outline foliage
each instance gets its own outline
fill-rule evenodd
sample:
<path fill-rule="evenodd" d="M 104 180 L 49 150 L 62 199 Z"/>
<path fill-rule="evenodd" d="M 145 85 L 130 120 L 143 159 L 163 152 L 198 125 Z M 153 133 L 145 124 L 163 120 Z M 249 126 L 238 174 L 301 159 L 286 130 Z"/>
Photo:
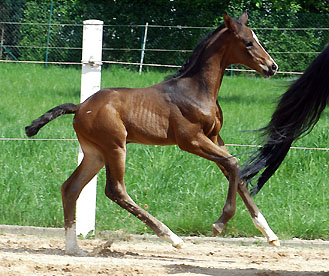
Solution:
<path fill-rule="evenodd" d="M 52 17 L 52 24 L 50 30 L 49 61 L 72 61 L 79 62 L 81 58 L 82 32 L 81 24 L 83 20 L 94 18 L 105 21 L 103 37 L 103 60 L 113 60 L 138 62 L 140 58 L 140 51 L 144 33 L 143 24 L 170 26 L 197 26 L 210 27 L 209 29 L 181 28 L 171 28 L 167 27 L 149 28 L 147 46 L 144 63 L 172 64 L 181 65 L 199 40 L 222 22 L 223 12 L 238 17 L 244 9 L 249 9 L 250 19 L 248 23 L 256 32 L 265 48 L 271 53 L 282 71 L 302 71 L 316 55 L 310 52 L 320 52 L 328 42 L 329 35 L 327 30 L 283 30 L 279 28 L 319 28 L 328 26 L 329 22 L 327 1 L 299 1 L 295 0 L 283 1 L 241 0 L 226 1 L 176 0 L 144 1 L 140 0 L 98 1 L 68 0 L 46 1 L 19 0 L 21 1 L 6 0 L 0 3 L 0 21 L 17 21 L 25 23 L 41 23 L 43 24 L 2 25 L 5 45 L 19 45 L 13 48 L 17 57 L 22 60 L 44 60 L 45 56 L 51 5 L 53 2 Z M 157 51 L 157 49 L 182 50 L 180 51 Z"/>
<path fill-rule="evenodd" d="M 27 1 L 25 5 L 23 21 L 26 23 L 34 23 L 32 22 L 44 23 L 39 25 L 33 25 L 25 24 L 20 28 L 22 39 L 19 45 L 29 46 L 33 46 L 24 50 L 20 58 L 24 60 L 44 60 L 46 44 L 48 35 L 48 24 L 51 16 L 51 24 L 53 24 L 50 29 L 50 41 L 49 56 L 56 56 L 59 51 L 64 60 L 68 60 L 70 59 L 74 61 L 81 59 L 81 52 L 65 49 L 73 46 L 82 44 L 82 32 L 81 28 L 68 28 L 65 26 L 58 24 L 70 21 L 73 23 L 79 21 L 79 15 L 82 11 L 76 0 L 70 1 L 58 1 L 53 5 L 46 1 Z M 60 50 L 51 46 L 62 47 Z"/>
<path fill-rule="evenodd" d="M 228 5 L 230 9 L 234 10 L 238 8 L 238 7 L 247 8 L 250 10 L 262 11 L 273 12 L 287 12 L 287 11 L 295 13 L 298 12 L 325 13 L 329 13 L 329 4 L 328 0 L 321 1 L 311 0 L 306 1 L 304 0 L 284 0 L 286 1 L 278 0 L 271 1 L 257 0 L 231 0 Z"/>
<path fill-rule="evenodd" d="M 301 28 L 323 28 L 323 26 L 327 26 L 329 22 L 329 17 L 318 14 L 314 14 L 298 13 L 293 14 L 284 12 L 267 14 L 264 12 L 256 11 L 250 13 L 250 20 L 248 25 L 255 30 L 260 41 L 279 65 L 280 71 L 288 71 L 303 72 L 304 70 L 324 47 L 327 45 L 329 37 L 329 31 L 308 29 L 310 30 L 300 29 Z M 258 29 L 264 26 L 275 29 L 270 31 L 265 29 Z"/>

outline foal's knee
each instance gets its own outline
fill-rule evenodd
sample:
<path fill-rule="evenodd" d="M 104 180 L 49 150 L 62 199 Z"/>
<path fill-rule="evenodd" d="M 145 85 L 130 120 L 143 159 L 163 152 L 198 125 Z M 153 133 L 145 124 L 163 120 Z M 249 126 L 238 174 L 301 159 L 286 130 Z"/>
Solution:
<path fill-rule="evenodd" d="M 238 172 L 239 168 L 238 161 L 238 159 L 232 156 L 227 158 L 222 162 L 222 164 L 223 166 L 229 174 L 230 175 L 232 175 L 232 172 L 235 176 Z"/>
<path fill-rule="evenodd" d="M 232 157 L 229 158 L 229 162 L 231 167 L 237 170 L 239 166 L 238 164 L 238 160 L 237 158 L 232 156 Z"/>

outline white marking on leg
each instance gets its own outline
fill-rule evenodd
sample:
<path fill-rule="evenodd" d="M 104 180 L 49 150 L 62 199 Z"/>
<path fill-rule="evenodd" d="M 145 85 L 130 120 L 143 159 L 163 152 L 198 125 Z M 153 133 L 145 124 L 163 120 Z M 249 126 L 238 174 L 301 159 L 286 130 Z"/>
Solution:
<path fill-rule="evenodd" d="M 67 228 L 65 234 L 66 238 L 66 242 L 65 249 L 66 254 L 73 255 L 85 256 L 86 254 L 85 252 L 80 249 L 77 243 L 76 230 L 76 225 L 77 224 L 73 223 L 71 228 Z"/>
<path fill-rule="evenodd" d="M 259 212 L 254 219 L 253 217 L 252 219 L 254 224 L 257 229 L 261 231 L 266 238 L 267 240 L 271 245 L 278 246 L 280 245 L 279 239 L 278 238 L 273 231 L 272 231 L 263 215 Z"/>
<path fill-rule="evenodd" d="M 70 251 L 69 250 L 76 247 L 77 246 L 76 233 L 76 224 L 74 223 L 71 228 L 67 228 L 66 233 L 66 250 Z"/>
<path fill-rule="evenodd" d="M 159 236 L 161 238 L 171 243 L 173 247 L 180 249 L 182 248 L 183 244 L 184 243 L 182 239 L 172 232 L 166 225 L 162 224 L 162 225 L 164 229 L 167 233 L 165 235 Z"/>
<path fill-rule="evenodd" d="M 177 236 L 177 235 L 170 231 L 169 235 L 162 236 L 160 237 L 167 241 L 171 243 L 173 247 L 178 248 L 178 249 L 182 248 L 183 242 L 183 240 Z"/>

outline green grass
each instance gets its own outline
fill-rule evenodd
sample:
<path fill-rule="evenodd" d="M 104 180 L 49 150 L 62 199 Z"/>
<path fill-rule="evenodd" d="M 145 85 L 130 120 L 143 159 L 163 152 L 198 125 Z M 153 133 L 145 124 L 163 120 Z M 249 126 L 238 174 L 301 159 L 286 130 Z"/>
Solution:
<path fill-rule="evenodd" d="M 226 197 L 227 182 L 216 166 L 208 161 L 182 151 L 175 147 L 147 146 L 128 144 L 125 181 L 129 194 L 139 204 L 179 234 L 198 235 L 211 235 L 211 225 L 220 215 Z M 0 224 L 26 225 L 63 227 L 63 215 L 60 194 L 60 186 L 69 176 L 77 165 L 78 143 L 74 141 L 0 141 Z M 300 237 L 308 239 L 317 238 L 329 239 L 329 204 L 328 171 L 329 155 L 328 151 L 309 151 L 292 149 L 278 171 L 255 198 L 257 204 L 273 229 L 282 238 Z M 50 67 L 46 69 L 36 65 L 0 64 L 0 113 L 1 137 L 25 138 L 24 127 L 37 117 L 56 105 L 68 102 L 79 103 L 81 68 L 68 68 Z M 260 78 L 225 77 L 219 95 L 219 101 L 224 113 L 224 124 L 221 135 L 227 144 L 257 144 L 257 133 L 244 131 L 262 127 L 267 123 L 275 106 L 275 99 L 286 90 L 287 81 L 280 79 L 267 80 Z M 148 230 L 145 225 L 105 197 L 104 193 L 105 181 L 105 173 L 103 169 L 98 175 L 97 208 L 96 226 L 98 230 L 122 230 L 133 233 L 143 233 Z M 162 81 L 165 75 L 157 72 L 147 72 L 142 74 L 115 67 L 102 71 L 102 87 L 143 87 Z M 241 200 L 239 199 L 235 216 L 226 227 L 224 236 L 247 236 L 262 235 L 254 228 L 248 213 Z M 296 142 L 294 146 L 319 147 L 328 147 L 328 135 L 329 113 L 327 108 L 312 133 Z M 76 138 L 72 126 L 72 115 L 66 115 L 55 120 L 42 129 L 36 138 Z M 246 160 L 250 148 L 242 147 L 229 147 L 230 153 L 238 155 L 242 162 Z"/>

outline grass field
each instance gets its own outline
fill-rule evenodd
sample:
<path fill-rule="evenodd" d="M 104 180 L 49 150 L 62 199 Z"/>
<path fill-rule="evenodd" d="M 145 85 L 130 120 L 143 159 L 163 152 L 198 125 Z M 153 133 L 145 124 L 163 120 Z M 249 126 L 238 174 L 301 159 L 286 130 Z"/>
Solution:
<path fill-rule="evenodd" d="M 175 147 L 147 146 L 129 144 L 125 180 L 129 194 L 137 202 L 179 234 L 198 235 L 211 235 L 211 223 L 218 219 L 226 197 L 227 182 L 216 166 L 208 161 L 184 152 Z M 58 227 L 63 227 L 63 216 L 60 194 L 60 186 L 77 166 L 78 142 L 72 141 L 0 141 L 0 224 L 28 225 Z M 275 232 L 282 238 L 298 237 L 307 239 L 318 238 L 329 239 L 329 192 L 328 173 L 329 151 L 299 150 L 292 149 L 278 171 L 255 198 L 255 200 Z M 81 68 L 44 67 L 35 65 L 0 64 L 0 122 L 1 128 L 0 137 L 25 138 L 24 127 L 37 117 L 56 105 L 68 102 L 79 103 Z M 224 125 L 221 135 L 227 144 L 254 144 L 258 142 L 257 133 L 244 131 L 262 127 L 267 123 L 273 111 L 275 99 L 286 90 L 287 81 L 280 79 L 267 80 L 260 78 L 225 77 L 219 95 L 219 101 L 224 113 Z M 138 220 L 106 198 L 103 191 L 105 186 L 105 174 L 103 169 L 98 176 L 97 220 L 96 225 L 97 230 L 116 230 L 121 229 L 130 233 L 141 233 L 149 230 Z M 162 81 L 164 77 L 163 73 L 147 72 L 142 74 L 114 67 L 102 71 L 102 87 L 143 87 Z M 241 200 L 239 198 L 236 216 L 228 223 L 224 236 L 247 236 L 262 235 L 254 227 L 248 213 Z M 320 121 L 309 135 L 296 142 L 294 146 L 315 147 L 328 147 L 329 135 L 329 110 L 326 109 Z M 76 138 L 71 124 L 73 116 L 67 115 L 57 119 L 42 129 L 36 138 Z M 251 148 L 230 146 L 229 149 L 232 154 L 237 154 L 242 163 L 246 159 Z"/>

